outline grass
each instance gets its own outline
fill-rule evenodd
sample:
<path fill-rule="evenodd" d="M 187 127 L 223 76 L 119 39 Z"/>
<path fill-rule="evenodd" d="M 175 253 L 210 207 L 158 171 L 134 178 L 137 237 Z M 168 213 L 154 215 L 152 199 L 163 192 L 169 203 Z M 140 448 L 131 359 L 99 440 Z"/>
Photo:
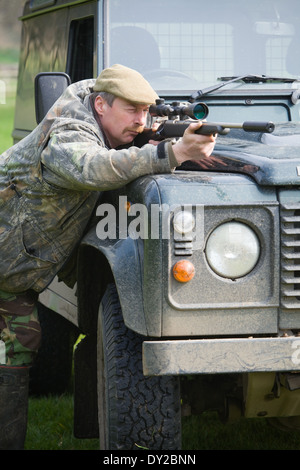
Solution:
<path fill-rule="evenodd" d="M 267 421 L 261 419 L 241 420 L 234 424 L 224 424 L 219 421 L 215 413 L 206 413 L 199 417 L 183 417 L 183 449 L 188 450 L 300 450 L 300 431 L 287 433 L 271 427 Z M 72 392 L 60 396 L 36 398 L 30 397 L 29 404 L 28 431 L 25 446 L 26 450 L 95 450 L 99 449 L 98 439 L 87 440 L 77 439 L 73 437 L 73 399 Z M 14 96 L 7 96 L 6 104 L 0 105 L 0 154 L 12 145 L 11 133 L 13 128 L 14 110 Z"/>
<path fill-rule="evenodd" d="M 214 412 L 207 412 L 201 416 L 183 417 L 183 450 L 300 450 L 300 432 L 285 432 L 270 426 L 265 419 L 242 419 L 234 424 L 222 424 Z M 99 450 L 99 444 L 97 439 L 86 440 L 73 438 L 73 398 L 71 393 L 63 396 L 43 398 L 30 398 L 29 403 L 29 410 L 28 429 L 25 449 L 36 450 Z"/>
<path fill-rule="evenodd" d="M 286 432 L 273 427 L 264 419 L 241 419 L 234 423 L 221 423 L 216 413 L 212 412 L 207 412 L 200 416 L 194 416 L 183 419 L 183 449 L 192 450 L 300 450 L 300 432 Z"/>
<path fill-rule="evenodd" d="M 25 446 L 25 450 L 99 450 L 99 443 L 97 439 L 76 439 L 73 435 L 73 397 L 71 393 L 66 395 L 37 398 L 30 398 L 29 401 L 28 427 Z"/>

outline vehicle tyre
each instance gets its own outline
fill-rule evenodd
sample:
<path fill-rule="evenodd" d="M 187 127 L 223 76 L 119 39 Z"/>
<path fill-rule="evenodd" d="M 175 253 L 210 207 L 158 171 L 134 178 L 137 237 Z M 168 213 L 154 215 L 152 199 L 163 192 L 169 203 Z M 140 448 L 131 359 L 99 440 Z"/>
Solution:
<path fill-rule="evenodd" d="M 158 377 L 144 377 L 142 370 L 142 346 L 143 338 L 126 327 L 123 321 L 122 313 L 116 288 L 114 284 L 109 284 L 99 308 L 98 341 L 98 403 L 100 450 L 163 449 L 180 449 L 181 443 L 181 419 L 179 378 L 170 376 Z"/>
<path fill-rule="evenodd" d="M 30 383 L 29 388 L 30 394 L 38 396 L 40 395 L 59 394 L 66 392 L 70 386 L 72 371 L 73 350 L 74 344 L 79 334 L 77 328 L 64 318 L 40 303 L 38 303 L 39 320 L 41 325 L 42 335 L 42 342 L 35 361 L 30 370 Z"/>

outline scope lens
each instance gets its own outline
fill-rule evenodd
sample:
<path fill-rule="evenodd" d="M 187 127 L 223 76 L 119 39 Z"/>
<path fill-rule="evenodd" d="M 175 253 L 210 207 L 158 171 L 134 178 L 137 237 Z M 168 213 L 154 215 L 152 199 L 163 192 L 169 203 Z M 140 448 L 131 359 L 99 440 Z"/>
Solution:
<path fill-rule="evenodd" d="M 196 119 L 197 119 L 201 120 L 206 118 L 208 114 L 208 107 L 203 103 L 198 103 L 194 106 L 193 110 L 193 113 Z"/>

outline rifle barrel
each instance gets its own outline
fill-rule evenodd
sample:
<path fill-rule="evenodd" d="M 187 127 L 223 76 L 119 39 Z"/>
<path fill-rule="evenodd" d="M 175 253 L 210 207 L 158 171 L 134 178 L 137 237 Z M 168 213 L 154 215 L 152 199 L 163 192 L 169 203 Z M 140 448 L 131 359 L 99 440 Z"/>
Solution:
<path fill-rule="evenodd" d="M 274 131 L 275 127 L 274 123 L 270 121 L 265 121 L 261 122 L 257 121 L 246 121 L 243 123 L 207 123 L 209 126 L 209 124 L 213 124 L 224 128 L 233 129 L 242 129 L 247 132 L 260 132 L 271 133 Z M 203 125 L 206 125 L 206 123 L 203 123 Z"/>

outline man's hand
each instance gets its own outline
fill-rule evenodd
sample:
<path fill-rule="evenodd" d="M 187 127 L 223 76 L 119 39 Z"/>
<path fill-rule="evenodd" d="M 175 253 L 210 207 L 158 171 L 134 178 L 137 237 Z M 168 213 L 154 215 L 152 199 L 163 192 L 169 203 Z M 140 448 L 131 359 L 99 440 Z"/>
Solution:
<path fill-rule="evenodd" d="M 200 120 L 199 122 L 191 123 L 184 133 L 182 139 L 173 145 L 173 150 L 177 161 L 180 164 L 188 160 L 194 160 L 198 161 L 209 157 L 214 149 L 216 138 L 216 136 L 210 135 L 205 135 L 195 134 L 195 131 L 202 126 L 202 122 Z"/>
<path fill-rule="evenodd" d="M 160 123 L 158 122 L 154 122 L 152 125 L 152 129 L 151 129 L 154 134 L 158 129 L 160 127 Z M 151 144 L 157 146 L 160 142 L 160 140 L 154 140 L 150 139 L 149 142 Z"/>

